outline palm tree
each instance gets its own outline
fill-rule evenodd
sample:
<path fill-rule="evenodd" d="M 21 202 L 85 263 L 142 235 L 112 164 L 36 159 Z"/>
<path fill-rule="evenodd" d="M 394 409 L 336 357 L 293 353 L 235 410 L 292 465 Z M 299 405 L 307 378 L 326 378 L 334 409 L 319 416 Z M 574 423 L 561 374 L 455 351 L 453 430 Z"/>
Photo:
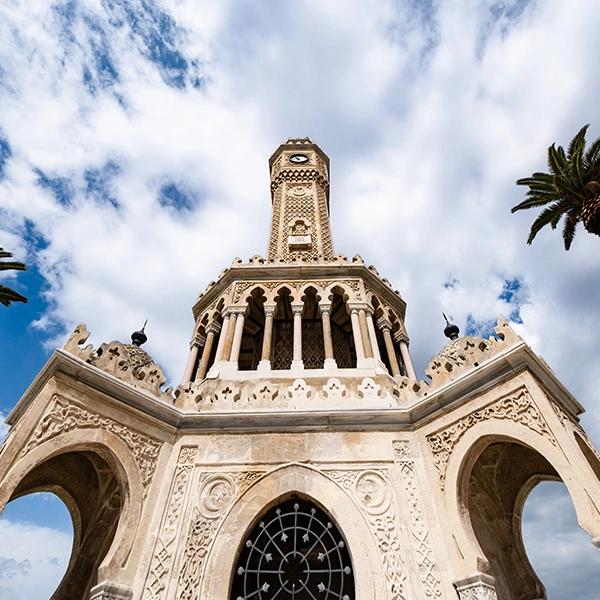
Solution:
<path fill-rule="evenodd" d="M 531 244 L 538 232 L 548 223 L 554 230 L 564 216 L 563 232 L 564 248 L 569 250 L 575 235 L 577 224 L 581 221 L 588 232 L 600 236 L 600 138 L 596 139 L 585 152 L 585 137 L 589 124 L 583 127 L 570 143 L 566 155 L 563 147 L 552 144 L 548 150 L 548 164 L 549 172 L 536 172 L 529 177 L 517 180 L 516 184 L 528 186 L 527 199 L 512 208 L 511 213 L 518 210 L 546 206 L 532 223 L 527 243 Z"/>
<path fill-rule="evenodd" d="M 13 302 L 22 302 L 26 303 L 29 301 L 24 296 L 5 286 L 0 285 L 0 303 L 7 307 Z M 13 270 L 23 271 L 27 268 L 24 263 L 15 261 L 0 261 L 0 271 Z M 12 253 L 7 251 L 0 247 L 0 259 L 8 258 L 12 257 Z"/>

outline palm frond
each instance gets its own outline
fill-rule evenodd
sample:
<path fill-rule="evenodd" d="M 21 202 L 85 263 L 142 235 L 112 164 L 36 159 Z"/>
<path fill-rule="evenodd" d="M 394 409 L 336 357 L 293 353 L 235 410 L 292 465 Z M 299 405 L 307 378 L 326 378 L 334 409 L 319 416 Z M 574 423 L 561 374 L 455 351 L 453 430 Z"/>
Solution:
<path fill-rule="evenodd" d="M 21 302 L 26 303 L 29 301 L 25 297 L 11 289 L 0 284 L 0 304 L 5 306 L 9 306 L 13 302 Z"/>
<path fill-rule="evenodd" d="M 576 232 L 577 225 L 579 221 L 575 212 L 571 210 L 565 222 L 562 233 L 565 249 L 569 250 L 574 239 Z"/>
<path fill-rule="evenodd" d="M 24 271 L 26 270 L 26 266 L 24 263 L 15 261 L 9 261 L 7 262 L 0 262 L 0 271 L 13 270 Z"/>
<path fill-rule="evenodd" d="M 510 212 L 514 213 L 519 210 L 539 207 L 544 206 L 552 202 L 559 200 L 555 195 L 553 195 L 546 197 L 535 195 L 514 206 Z"/>
<path fill-rule="evenodd" d="M 554 222 L 558 215 L 558 221 L 566 211 L 560 202 L 556 202 L 542 211 L 534 221 L 531 227 L 527 243 L 531 244 L 539 231 L 545 226 Z"/>

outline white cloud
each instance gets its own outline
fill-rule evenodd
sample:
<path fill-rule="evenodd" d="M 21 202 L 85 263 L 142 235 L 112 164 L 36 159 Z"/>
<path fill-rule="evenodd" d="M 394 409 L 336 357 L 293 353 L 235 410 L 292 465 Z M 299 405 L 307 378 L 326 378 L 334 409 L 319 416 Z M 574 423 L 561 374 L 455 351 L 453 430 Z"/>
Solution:
<path fill-rule="evenodd" d="M 9 430 L 9 426 L 6 422 L 5 419 L 6 417 L 0 411 L 0 444 L 4 441 L 8 434 Z"/>
<path fill-rule="evenodd" d="M 267 157 L 288 136 L 309 135 L 330 154 L 332 169 L 331 203 L 335 248 L 349 255 L 359 252 L 389 278 L 408 303 L 407 321 L 414 358 L 421 371 L 443 343 L 441 311 L 448 312 L 464 327 L 469 317 L 485 322 L 512 308 L 498 297 L 506 279 L 520 279 L 526 290 L 519 329 L 590 411 L 583 423 L 600 442 L 600 410 L 596 403 L 600 338 L 595 334 L 600 293 L 598 241 L 581 230 L 569 254 L 563 251 L 559 232 L 543 231 L 530 248 L 524 244 L 533 214 L 509 214 L 523 194 L 513 181 L 545 165 L 545 148 L 555 140 L 565 145 L 584 122 L 592 122 L 590 137 L 600 136 L 600 107 L 597 102 L 600 7 L 598 0 L 566 2 L 385 2 L 368 5 L 362 2 L 252 3 L 163 1 L 156 4 L 180 25 L 169 48 L 189 61 L 185 88 L 165 85 L 166 72 L 149 59 L 145 36 L 152 36 L 152 16 L 145 15 L 142 31 L 133 31 L 122 18 L 123 5 L 111 16 L 99 0 L 77 2 L 73 20 L 44 3 L 6 5 L 1 34 L 3 130 L 13 149 L 0 190 L 9 217 L 0 241 L 13 244 L 26 218 L 50 243 L 35 258 L 49 282 L 50 309 L 37 325 L 53 333 L 86 321 L 96 342 L 126 337 L 149 316 L 149 350 L 176 384 L 184 368 L 194 297 L 236 256 L 250 256 L 266 249 L 270 208 Z M 85 170 L 102 168 L 110 160 L 120 166 L 109 185 L 120 209 L 86 191 Z M 160 187 L 172 181 L 195 197 L 195 209 L 178 213 L 157 203 Z M 63 206 L 37 184 L 36 167 L 51 177 L 68 177 L 73 190 L 72 206 Z M 117 74 L 97 63 L 100 32 L 106 32 L 104 58 Z M 88 67 L 97 93 L 92 95 L 82 78 Z M 205 78 L 201 90 L 190 85 L 194 73 Z"/>
<path fill-rule="evenodd" d="M 53 529 L 23 522 L 15 522 L 0 518 L 0 540 L 10 540 L 9 544 L 3 543 L 0 552 L 0 597 L 15 600 L 44 600 L 52 595 L 66 571 L 71 552 L 72 536 Z"/>

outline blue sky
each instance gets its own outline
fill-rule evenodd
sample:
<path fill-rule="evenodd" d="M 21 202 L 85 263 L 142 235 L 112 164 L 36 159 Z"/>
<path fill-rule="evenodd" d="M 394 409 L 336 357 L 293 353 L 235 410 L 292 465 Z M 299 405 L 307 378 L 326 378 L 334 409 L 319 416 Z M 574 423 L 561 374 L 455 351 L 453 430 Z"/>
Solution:
<path fill-rule="evenodd" d="M 529 248 L 525 243 L 532 215 L 508 212 L 523 194 L 513 181 L 545 166 L 545 148 L 555 140 L 565 145 L 584 123 L 591 123 L 589 138 L 600 137 L 599 74 L 600 0 L 421 1 L 417 0 L 279 2 L 162 0 L 96 0 L 33 2 L 7 1 L 0 12 L 0 244 L 28 263 L 29 271 L 9 280 L 31 303 L 0 310 L 0 412 L 6 416 L 53 349 L 79 321 L 87 323 L 95 344 L 114 339 L 124 340 L 148 318 L 148 348 L 175 384 L 183 371 L 192 324 L 191 307 L 198 293 L 235 257 L 265 253 L 270 215 L 267 160 L 276 146 L 290 136 L 310 136 L 331 156 L 333 233 L 336 250 L 351 256 L 359 252 L 398 288 L 408 304 L 407 322 L 415 361 L 421 372 L 443 343 L 441 311 L 452 316 L 467 334 L 489 335 L 498 314 L 504 314 L 589 410 L 582 421 L 598 444 L 600 435 L 597 383 L 600 374 L 597 308 L 600 304 L 598 241 L 580 231 L 569 254 L 563 251 L 559 232 L 543 231 Z M 547 507 L 573 517 L 562 487 L 549 485 L 534 492 L 526 508 L 526 547 L 553 600 L 598 600 L 600 556 L 572 520 L 548 517 Z M 3 531 L 22 540 L 13 553 L 0 549 L 0 598 L 47 598 L 68 558 L 70 526 L 59 502 L 39 496 L 9 507 L 2 520 Z M 43 535 L 57 551 L 50 556 L 38 554 Z"/>

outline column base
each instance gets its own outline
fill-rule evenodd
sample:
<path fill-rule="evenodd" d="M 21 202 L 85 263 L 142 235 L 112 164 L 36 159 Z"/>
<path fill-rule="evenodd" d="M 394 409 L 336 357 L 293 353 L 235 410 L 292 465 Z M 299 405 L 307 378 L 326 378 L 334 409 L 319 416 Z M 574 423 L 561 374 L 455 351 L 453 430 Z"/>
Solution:
<path fill-rule="evenodd" d="M 107 581 L 104 581 L 92 588 L 90 592 L 90 600 L 131 600 L 133 593 L 128 587 Z"/>
<path fill-rule="evenodd" d="M 482 573 L 476 573 L 476 574 L 454 582 L 454 585 L 457 591 L 460 600 L 497 600 L 497 595 L 494 585 L 495 581 L 492 576 Z"/>
<path fill-rule="evenodd" d="M 324 369 L 336 369 L 338 368 L 337 363 L 335 359 L 331 358 L 332 359 L 325 359 L 324 362 Z"/>
<path fill-rule="evenodd" d="M 300 371 L 304 370 L 303 360 L 292 360 L 290 368 L 291 371 Z"/>
<path fill-rule="evenodd" d="M 260 372 L 271 371 L 271 364 L 270 360 L 260 360 L 257 366 L 257 371 Z"/>
<path fill-rule="evenodd" d="M 371 358 L 367 358 L 357 359 L 357 368 L 363 368 L 376 369 L 378 366 L 378 362 L 375 358 L 369 357 Z"/>

